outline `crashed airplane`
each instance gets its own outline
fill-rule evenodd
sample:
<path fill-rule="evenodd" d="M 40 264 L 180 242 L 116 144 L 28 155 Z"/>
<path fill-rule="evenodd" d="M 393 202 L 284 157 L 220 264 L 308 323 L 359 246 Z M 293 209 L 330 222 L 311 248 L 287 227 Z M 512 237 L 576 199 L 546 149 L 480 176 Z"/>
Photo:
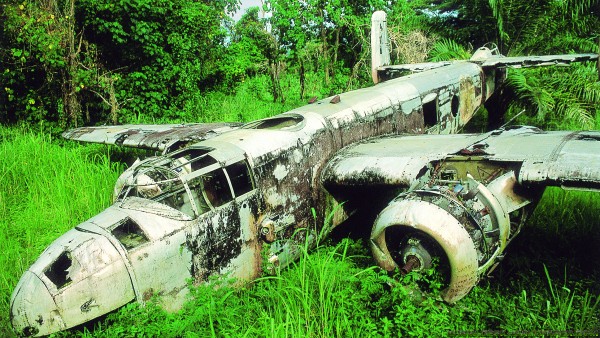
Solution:
<path fill-rule="evenodd" d="M 45 335 L 79 325 L 134 301 L 143 303 L 156 294 L 164 308 L 172 310 L 180 308 L 188 292 L 188 279 L 200 283 L 215 275 L 228 275 L 241 281 L 252 280 L 274 266 L 284 267 L 298 257 L 300 244 L 315 242 L 327 217 L 332 229 L 366 206 L 377 215 L 370 227 L 370 243 L 375 261 L 386 270 L 420 271 L 431 267 L 435 256 L 448 277 L 443 297 L 449 303 L 458 301 L 501 260 L 508 243 L 516 236 L 545 186 L 594 190 L 600 188 L 600 132 L 546 132 L 530 127 L 508 127 L 481 134 L 456 134 L 493 95 L 504 78 L 506 67 L 542 66 L 596 60 L 599 55 L 589 54 L 519 57 L 505 57 L 485 47 L 478 50 L 470 60 L 390 67 L 385 12 L 375 12 L 372 23 L 373 75 L 376 86 L 339 94 L 273 117 L 244 124 L 188 124 L 184 125 L 89 127 L 64 132 L 66 139 L 152 149 L 163 153 L 136 163 L 122 174 L 115 185 L 113 205 L 61 236 L 47 248 L 21 278 L 12 295 L 9 314 L 16 334 L 28 336 Z M 410 75 L 398 76 L 403 71 L 411 71 Z"/>

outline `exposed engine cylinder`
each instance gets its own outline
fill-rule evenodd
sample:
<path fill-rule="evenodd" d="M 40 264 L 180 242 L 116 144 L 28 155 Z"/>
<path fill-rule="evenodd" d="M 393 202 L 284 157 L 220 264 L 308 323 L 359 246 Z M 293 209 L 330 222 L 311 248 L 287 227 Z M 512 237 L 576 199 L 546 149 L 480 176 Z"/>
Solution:
<path fill-rule="evenodd" d="M 435 187 L 425 190 L 416 190 L 400 195 L 387 206 L 377 217 L 371 235 L 371 245 L 374 257 L 380 266 L 390 271 L 400 267 L 404 273 L 432 268 L 434 257 L 438 258 L 438 267 L 447 279 L 448 283 L 442 294 L 446 302 L 453 303 L 465 296 L 477 282 L 481 274 L 493 264 L 505 248 L 509 234 L 510 226 L 508 215 L 494 195 L 483 185 L 473 181 L 473 187 L 469 190 L 459 185 L 452 190 L 446 187 Z"/>

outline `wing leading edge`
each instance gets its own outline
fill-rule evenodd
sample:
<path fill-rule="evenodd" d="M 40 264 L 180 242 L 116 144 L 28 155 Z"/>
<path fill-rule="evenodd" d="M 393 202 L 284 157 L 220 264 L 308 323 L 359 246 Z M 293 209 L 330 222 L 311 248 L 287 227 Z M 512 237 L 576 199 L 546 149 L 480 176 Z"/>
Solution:
<path fill-rule="evenodd" d="M 65 138 L 83 142 L 99 143 L 154 150 L 165 151 L 172 150 L 181 144 L 200 141 L 237 128 L 242 125 L 239 123 L 198 123 L 196 124 L 178 124 L 156 125 L 129 125 L 113 126 L 85 127 L 68 130 L 61 135 Z"/>

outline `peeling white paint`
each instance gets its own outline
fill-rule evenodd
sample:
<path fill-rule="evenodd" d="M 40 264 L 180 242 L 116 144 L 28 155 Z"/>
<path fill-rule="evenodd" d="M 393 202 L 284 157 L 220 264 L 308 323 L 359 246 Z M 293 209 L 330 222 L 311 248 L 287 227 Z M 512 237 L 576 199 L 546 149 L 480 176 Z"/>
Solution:
<path fill-rule="evenodd" d="M 300 149 L 295 149 L 293 152 L 294 163 L 295 162 L 297 164 L 301 163 L 303 156 L 303 155 Z"/>
<path fill-rule="evenodd" d="M 286 177 L 288 175 L 289 171 L 286 167 L 287 166 L 283 165 L 279 164 L 280 165 L 277 165 L 273 173 L 275 177 L 278 181 L 280 181 Z"/>

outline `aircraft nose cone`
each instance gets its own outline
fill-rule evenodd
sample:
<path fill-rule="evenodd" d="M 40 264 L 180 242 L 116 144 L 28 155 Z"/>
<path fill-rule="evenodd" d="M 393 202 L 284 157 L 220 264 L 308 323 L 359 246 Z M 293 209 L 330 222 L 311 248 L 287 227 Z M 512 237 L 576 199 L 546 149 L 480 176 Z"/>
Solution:
<path fill-rule="evenodd" d="M 35 274 L 27 270 L 20 280 L 12 295 L 11 300 L 10 317 L 13 329 L 18 336 L 33 336 L 46 335 L 64 329 L 65 325 L 47 288 Z"/>

